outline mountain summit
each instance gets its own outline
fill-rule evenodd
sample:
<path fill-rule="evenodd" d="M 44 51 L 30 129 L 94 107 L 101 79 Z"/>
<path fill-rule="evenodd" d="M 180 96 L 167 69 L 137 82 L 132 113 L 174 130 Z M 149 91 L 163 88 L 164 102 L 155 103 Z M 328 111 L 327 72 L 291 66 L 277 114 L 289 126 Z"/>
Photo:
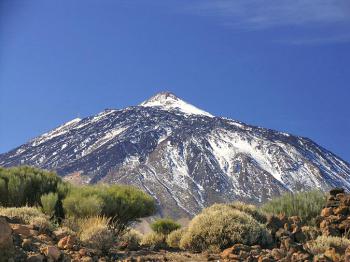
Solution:
<path fill-rule="evenodd" d="M 233 120 L 214 116 L 187 103 L 170 93 L 164 92 L 156 95 L 139 105 L 120 110 L 106 110 L 96 115 L 70 121 L 0 156 L 0 166 L 8 167 L 24 164 L 55 170 L 66 179 L 82 183 L 120 183 L 133 185 L 146 191 L 157 200 L 160 215 L 177 218 L 194 215 L 203 208 L 216 202 L 227 202 L 237 200 L 253 203 L 261 203 L 281 193 L 308 190 L 317 188 L 325 191 L 332 187 L 343 187 L 350 191 L 350 164 L 308 139 L 268 129 L 253 126 Z"/>
<path fill-rule="evenodd" d="M 155 107 L 168 111 L 179 111 L 186 114 L 202 115 L 210 117 L 214 117 L 212 115 L 182 100 L 172 93 L 168 92 L 162 92 L 155 95 L 149 99 L 140 104 L 140 106 L 149 107 Z"/>

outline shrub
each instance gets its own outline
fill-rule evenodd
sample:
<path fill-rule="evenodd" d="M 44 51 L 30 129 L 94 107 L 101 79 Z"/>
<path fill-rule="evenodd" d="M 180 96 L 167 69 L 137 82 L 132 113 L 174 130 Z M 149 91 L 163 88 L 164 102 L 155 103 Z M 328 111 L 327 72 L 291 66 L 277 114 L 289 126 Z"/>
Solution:
<path fill-rule="evenodd" d="M 17 207 L 27 205 L 32 206 L 40 204 L 40 197 L 44 194 L 52 192 L 57 192 L 57 188 L 59 184 L 63 183 L 60 177 L 59 177 L 53 172 L 46 171 L 27 166 L 19 166 L 21 167 L 5 168 L 0 168 L 0 205 L 10 207 L 12 206 Z"/>
<path fill-rule="evenodd" d="M 316 238 L 322 234 L 322 232 L 317 227 L 309 226 L 303 226 L 301 229 L 305 236 L 307 241 L 311 240 L 315 240 Z"/>
<path fill-rule="evenodd" d="M 182 237 L 186 231 L 186 229 L 182 228 L 181 229 L 177 229 L 173 231 L 167 236 L 166 241 L 167 245 L 172 248 L 179 248 L 180 246 L 180 241 Z"/>
<path fill-rule="evenodd" d="M 58 194 L 56 193 L 47 193 L 49 194 L 42 195 L 40 199 L 41 199 L 41 203 L 43 212 L 50 217 L 51 217 L 54 215 L 55 211 L 55 207 L 57 203 L 58 199 Z"/>
<path fill-rule="evenodd" d="M 139 231 L 132 229 L 128 230 L 122 235 L 122 236 L 120 240 L 125 243 L 127 243 L 127 248 L 130 250 L 136 250 L 139 248 L 141 241 L 143 237 L 143 233 L 142 235 Z"/>
<path fill-rule="evenodd" d="M 80 220 L 79 225 L 80 229 L 78 234 L 81 241 L 86 245 L 92 248 L 97 248 L 103 252 L 107 252 L 113 246 L 114 240 L 113 234 L 109 227 L 110 219 L 105 217 L 98 216 L 92 217 Z"/>
<path fill-rule="evenodd" d="M 141 245 L 145 246 L 150 247 L 153 249 L 157 250 L 162 248 L 166 248 L 166 237 L 165 235 L 154 232 L 150 232 L 152 233 L 145 234 L 142 239 L 141 244 Z"/>
<path fill-rule="evenodd" d="M 335 248 L 338 253 L 343 254 L 348 246 L 350 245 L 350 240 L 346 238 L 339 237 L 325 236 L 318 236 L 315 240 L 307 242 L 307 247 L 310 251 L 312 254 L 316 255 L 324 253 L 328 248 L 333 247 Z"/>
<path fill-rule="evenodd" d="M 214 246 L 223 249 L 238 243 L 249 245 L 259 244 L 263 246 L 269 244 L 271 240 L 271 236 L 262 224 L 261 224 L 248 214 L 238 210 L 230 205 L 222 204 L 215 204 L 212 206 L 205 209 L 190 222 L 188 229 L 181 239 L 180 243 L 180 247 L 184 249 L 188 249 L 196 251 L 202 251 Z"/>
<path fill-rule="evenodd" d="M 317 190 L 313 190 L 315 191 L 304 192 L 293 194 L 288 193 L 281 196 L 273 199 L 262 206 L 262 210 L 265 212 L 275 214 L 284 214 L 289 217 L 290 216 L 299 216 L 303 222 L 312 225 L 314 222 L 314 218 L 319 215 L 324 205 L 325 201 L 325 194 Z"/>
<path fill-rule="evenodd" d="M 153 198 L 142 191 L 131 186 L 117 185 L 99 185 L 95 186 L 91 186 L 73 187 L 68 191 L 66 199 L 63 200 L 63 207 L 65 212 L 68 216 L 83 217 L 94 215 L 102 215 L 111 218 L 111 223 L 113 226 L 116 233 L 120 233 L 127 228 L 130 224 L 138 219 L 138 218 L 151 215 L 155 210 L 155 203 Z"/>
<path fill-rule="evenodd" d="M 49 218 L 44 214 L 43 214 L 39 208 L 33 207 L 23 206 L 25 207 L 0 207 L 0 215 L 8 217 L 11 219 L 18 219 L 20 223 L 28 224 L 36 226 L 39 230 L 40 231 L 44 231 L 47 229 L 53 229 L 53 226 Z"/>
<path fill-rule="evenodd" d="M 167 219 L 159 219 L 152 223 L 151 226 L 151 227 L 154 232 L 166 235 L 175 230 L 180 228 L 182 226 L 174 221 L 174 220 L 165 218 Z"/>
<path fill-rule="evenodd" d="M 256 206 L 248 204 L 238 201 L 228 204 L 230 206 L 241 211 L 250 215 L 256 220 L 261 223 L 265 223 L 267 222 L 267 218 L 265 213 L 258 209 Z"/>
<path fill-rule="evenodd" d="M 100 215 L 102 210 L 103 204 L 103 200 L 99 197 L 94 195 L 86 196 L 80 196 L 79 194 L 76 194 L 72 195 L 68 195 L 63 201 L 63 206 L 65 213 L 68 217 L 83 218 L 89 217 L 96 216 Z"/>

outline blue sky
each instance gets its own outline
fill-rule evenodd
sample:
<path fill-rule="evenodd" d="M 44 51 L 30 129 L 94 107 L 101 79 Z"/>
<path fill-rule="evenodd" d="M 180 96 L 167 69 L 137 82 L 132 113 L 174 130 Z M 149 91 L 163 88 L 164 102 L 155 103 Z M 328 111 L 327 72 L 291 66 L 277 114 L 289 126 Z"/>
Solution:
<path fill-rule="evenodd" d="M 34 137 L 78 116 L 83 117 L 98 113 L 106 108 L 121 108 L 139 103 L 160 91 L 171 91 L 191 103 L 215 115 L 228 117 L 248 123 L 308 137 L 350 162 L 350 30 L 350 2 L 346 0 L 291 0 L 177 1 L 59 0 L 1 0 L 0 8 L 0 152 L 4 152 L 22 144 Z"/>

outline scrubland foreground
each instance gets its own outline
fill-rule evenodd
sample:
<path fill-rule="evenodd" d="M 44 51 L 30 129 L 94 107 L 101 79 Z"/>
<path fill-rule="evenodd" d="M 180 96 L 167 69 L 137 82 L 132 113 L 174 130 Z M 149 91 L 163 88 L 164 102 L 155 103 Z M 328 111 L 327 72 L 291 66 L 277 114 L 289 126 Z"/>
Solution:
<path fill-rule="evenodd" d="M 326 195 L 318 191 L 314 191 L 296 194 L 287 194 L 272 200 L 261 207 L 257 207 L 238 202 L 227 204 L 215 204 L 205 209 L 191 220 L 188 226 L 184 228 L 171 219 L 159 219 L 151 224 L 152 232 L 144 235 L 131 228 L 139 218 L 152 215 L 155 210 L 154 200 L 143 192 L 132 187 L 117 185 L 110 186 L 104 185 L 76 187 L 63 182 L 53 173 L 28 167 L 9 168 L 0 170 L 0 261 L 152 261 L 323 261 L 350 261 L 350 194 L 346 194 L 343 189 L 333 189 Z"/>

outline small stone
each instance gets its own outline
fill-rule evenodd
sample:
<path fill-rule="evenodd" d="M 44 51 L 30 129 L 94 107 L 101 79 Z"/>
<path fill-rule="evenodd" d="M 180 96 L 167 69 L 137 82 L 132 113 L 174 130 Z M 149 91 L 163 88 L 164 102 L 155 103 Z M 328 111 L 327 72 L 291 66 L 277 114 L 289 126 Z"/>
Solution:
<path fill-rule="evenodd" d="M 24 250 L 30 250 L 31 248 L 32 243 L 31 239 L 26 239 L 28 238 L 24 239 L 23 240 L 21 245 Z"/>
<path fill-rule="evenodd" d="M 93 259 L 92 258 L 88 256 L 85 256 L 81 258 L 81 261 L 84 262 L 93 262 Z"/>
<path fill-rule="evenodd" d="M 45 256 L 54 261 L 58 261 L 61 255 L 61 251 L 56 247 L 54 246 L 49 246 L 45 247 L 42 251 L 45 255 Z"/>
<path fill-rule="evenodd" d="M 286 251 L 282 249 L 274 248 L 273 250 L 272 248 L 271 255 L 275 258 L 273 259 L 279 260 L 286 256 Z"/>
<path fill-rule="evenodd" d="M 87 252 L 88 251 L 84 248 L 82 248 L 77 252 L 82 256 L 86 256 Z"/>
<path fill-rule="evenodd" d="M 324 253 L 325 256 L 335 262 L 340 262 L 341 260 L 341 256 L 336 252 L 335 248 L 328 248 Z"/>
<path fill-rule="evenodd" d="M 43 262 L 45 258 L 42 254 L 36 254 L 32 255 L 28 255 L 30 256 L 27 258 L 27 262 Z"/>
<path fill-rule="evenodd" d="M 291 261 L 293 262 L 306 261 L 310 261 L 310 257 L 311 258 L 310 254 L 306 253 L 307 252 L 302 252 L 298 251 L 298 252 L 292 254 Z"/>

